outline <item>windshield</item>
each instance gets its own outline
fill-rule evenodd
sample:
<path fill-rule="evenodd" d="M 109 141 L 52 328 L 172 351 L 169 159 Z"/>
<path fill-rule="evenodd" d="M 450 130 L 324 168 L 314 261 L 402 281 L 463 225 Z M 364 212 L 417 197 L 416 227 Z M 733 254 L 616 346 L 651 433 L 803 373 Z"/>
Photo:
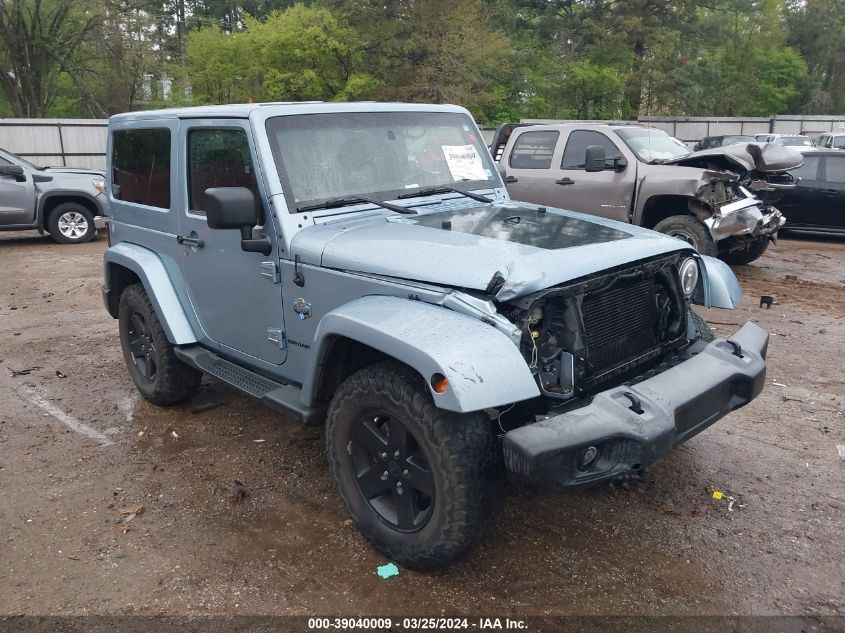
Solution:
<path fill-rule="evenodd" d="M 785 136 L 780 138 L 781 144 L 785 146 L 796 146 L 813 147 L 813 142 L 809 137 L 803 136 Z"/>
<path fill-rule="evenodd" d="M 470 117 L 458 113 L 401 112 L 367 112 L 279 116 L 267 120 L 266 128 L 272 151 L 289 206 L 297 209 L 332 199 L 359 196 L 382 200 L 394 199 L 404 190 L 460 183 L 463 189 L 496 187 L 495 171 L 487 149 Z"/>
<path fill-rule="evenodd" d="M 655 162 L 661 162 L 689 154 L 690 150 L 684 143 L 660 130 L 648 128 L 625 128 L 613 130 L 620 137 L 640 161 L 648 163 Z"/>
<path fill-rule="evenodd" d="M 25 159 L 21 157 L 6 150 L 0 150 L 4 154 L 12 160 L 32 169 L 41 170 L 45 169 L 43 167 L 36 165 Z"/>

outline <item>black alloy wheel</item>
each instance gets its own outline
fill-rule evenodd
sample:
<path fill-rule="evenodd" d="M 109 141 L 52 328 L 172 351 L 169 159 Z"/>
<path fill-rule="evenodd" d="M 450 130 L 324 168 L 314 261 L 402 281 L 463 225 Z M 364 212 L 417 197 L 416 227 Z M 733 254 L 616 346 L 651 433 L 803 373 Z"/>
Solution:
<path fill-rule="evenodd" d="M 135 311 L 130 317 L 129 321 L 128 340 L 131 356 L 140 374 L 147 380 L 154 381 L 159 364 L 158 353 L 153 342 L 150 329 L 143 315 Z"/>
<path fill-rule="evenodd" d="M 359 490 L 373 511 L 394 529 L 404 532 L 414 532 L 424 527 L 430 518 L 435 504 L 436 492 L 435 480 L 427 459 L 415 436 L 400 419 L 382 410 L 374 410 L 366 413 L 353 427 L 348 451 Z"/>

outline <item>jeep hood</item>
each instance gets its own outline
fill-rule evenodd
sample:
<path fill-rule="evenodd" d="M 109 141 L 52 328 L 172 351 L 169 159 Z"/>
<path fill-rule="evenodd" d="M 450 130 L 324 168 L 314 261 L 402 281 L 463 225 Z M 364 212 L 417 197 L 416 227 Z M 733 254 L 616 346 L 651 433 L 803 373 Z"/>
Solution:
<path fill-rule="evenodd" d="M 509 201 L 482 205 L 475 203 L 465 209 L 436 211 L 410 216 L 379 213 L 338 219 L 302 230 L 293 239 L 291 253 L 303 262 L 330 268 L 381 275 L 465 289 L 485 291 L 497 275 L 504 280 L 495 296 L 500 300 L 508 300 L 637 260 L 690 248 L 680 240 L 634 226 L 578 213 L 554 209 L 540 213 L 536 205 Z"/>
<path fill-rule="evenodd" d="M 716 169 L 738 173 L 742 176 L 753 171 L 762 173 L 781 172 L 793 169 L 803 164 L 803 158 L 800 152 L 785 146 L 769 143 L 763 144 L 750 143 L 731 145 L 693 152 L 684 156 L 667 161 L 663 164 L 677 165 L 710 169 Z"/>

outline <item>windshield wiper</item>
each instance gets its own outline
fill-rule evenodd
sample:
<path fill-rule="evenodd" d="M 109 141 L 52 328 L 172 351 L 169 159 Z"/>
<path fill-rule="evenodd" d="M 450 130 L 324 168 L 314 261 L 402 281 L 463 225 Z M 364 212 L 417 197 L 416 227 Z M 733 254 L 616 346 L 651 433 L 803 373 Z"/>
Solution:
<path fill-rule="evenodd" d="M 354 196 L 344 197 L 331 198 L 321 203 L 300 206 L 296 207 L 297 212 L 302 212 L 316 210 L 337 208 L 359 203 L 366 203 L 374 205 L 402 214 L 418 214 L 415 210 L 365 197 Z"/>
<path fill-rule="evenodd" d="M 401 199 L 416 197 L 422 197 L 451 192 L 460 194 L 477 201 L 490 204 L 493 200 L 485 196 L 466 191 L 461 189 L 445 185 L 440 186 L 422 187 L 415 191 L 399 194 L 396 198 Z"/>

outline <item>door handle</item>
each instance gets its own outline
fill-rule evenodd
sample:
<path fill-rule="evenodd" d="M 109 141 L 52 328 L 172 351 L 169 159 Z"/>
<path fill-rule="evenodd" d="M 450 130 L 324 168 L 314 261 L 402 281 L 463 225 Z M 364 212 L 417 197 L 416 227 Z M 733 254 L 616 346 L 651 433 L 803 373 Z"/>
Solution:
<path fill-rule="evenodd" d="M 561 185 L 570 185 L 575 183 L 576 182 L 572 179 L 568 177 L 564 177 L 555 181 L 556 184 Z"/>
<path fill-rule="evenodd" d="M 829 196 L 833 196 L 838 194 L 839 193 L 837 190 L 833 189 L 824 189 L 823 191 L 822 189 L 822 193 Z"/>
<path fill-rule="evenodd" d="M 202 248 L 204 244 L 203 240 L 200 238 L 184 237 L 186 236 L 177 235 L 176 240 L 178 244 L 192 247 L 197 248 Z"/>
<path fill-rule="evenodd" d="M 518 180 L 515 176 L 509 175 L 508 175 L 505 182 L 509 184 L 518 182 Z"/>

